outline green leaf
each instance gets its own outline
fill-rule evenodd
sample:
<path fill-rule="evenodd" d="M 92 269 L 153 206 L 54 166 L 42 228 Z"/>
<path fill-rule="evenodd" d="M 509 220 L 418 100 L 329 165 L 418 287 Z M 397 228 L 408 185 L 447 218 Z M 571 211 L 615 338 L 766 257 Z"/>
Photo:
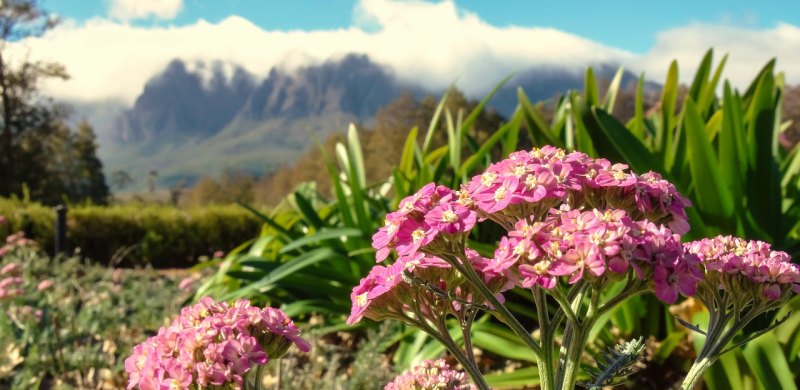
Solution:
<path fill-rule="evenodd" d="M 700 100 L 701 92 L 706 85 L 710 72 L 713 60 L 713 49 L 709 49 L 704 56 L 697 70 L 696 69 L 694 80 L 690 86 L 689 95 L 696 103 Z"/>
<path fill-rule="evenodd" d="M 435 132 L 438 128 L 440 118 L 442 111 L 444 108 L 449 94 L 452 89 L 448 89 L 444 94 L 439 102 L 437 106 L 426 133 L 421 152 L 422 156 L 426 154 L 432 140 Z"/>
<path fill-rule="evenodd" d="M 513 74 L 510 74 L 494 86 L 484 97 L 479 103 L 470 113 L 460 126 L 459 137 L 463 136 L 473 125 L 482 112 L 484 108 L 488 102 L 513 76 Z"/>
<path fill-rule="evenodd" d="M 366 183 L 363 155 L 361 146 L 355 126 L 351 124 L 347 133 L 348 145 L 346 153 L 348 164 L 348 180 L 353 201 L 352 203 L 359 226 L 364 231 L 370 231 L 372 226 L 372 221 L 369 215 L 368 204 L 365 199 L 364 190 Z"/>
<path fill-rule="evenodd" d="M 755 374 L 762 386 L 767 389 L 779 389 L 788 390 L 797 388 L 794 382 L 794 376 L 792 371 L 773 332 L 769 332 L 748 343 L 743 350 L 744 357 L 750 368 Z"/>
<path fill-rule="evenodd" d="M 643 86 L 644 84 L 644 73 L 641 73 L 637 82 L 636 93 L 634 105 L 634 116 L 627 126 L 631 131 L 640 141 L 644 142 L 645 138 L 645 134 L 647 127 L 645 123 L 644 108 Z"/>
<path fill-rule="evenodd" d="M 330 248 L 326 247 L 322 247 L 317 249 L 303 254 L 285 263 L 266 275 L 260 280 L 249 285 L 228 295 L 225 299 L 233 299 L 244 296 L 247 296 L 252 293 L 267 289 L 274 284 L 290 275 L 314 264 L 324 261 L 345 261 L 348 259 L 340 255 Z"/>
<path fill-rule="evenodd" d="M 744 152 L 744 133 L 743 116 L 741 110 L 741 101 L 735 97 L 728 82 L 724 83 L 723 105 L 723 118 L 719 138 L 718 148 L 720 161 L 720 171 L 723 181 L 735 202 L 738 210 L 742 204 L 739 200 L 743 199 L 743 184 L 747 165 L 747 157 Z"/>
<path fill-rule="evenodd" d="M 595 76 L 592 67 L 588 67 L 586 73 L 584 81 L 584 100 L 587 106 L 591 107 L 598 106 L 600 102 L 597 84 Z"/>
<path fill-rule="evenodd" d="M 485 375 L 484 378 L 489 385 L 496 389 L 515 389 L 526 388 L 529 386 L 539 384 L 539 374 L 537 366 L 514 369 L 512 372 L 495 373 Z"/>
<path fill-rule="evenodd" d="M 504 135 L 514 127 L 519 126 L 520 116 L 513 116 L 512 121 L 503 125 L 482 144 L 478 151 L 468 158 L 461 166 L 458 172 L 458 176 L 464 176 L 468 174 L 488 155 L 495 144 L 497 144 Z"/>
<path fill-rule="evenodd" d="M 700 94 L 698 101 L 698 106 L 705 110 L 707 112 L 711 107 L 709 106 L 713 103 L 716 92 L 717 86 L 721 77 L 722 72 L 727 61 L 728 55 L 726 54 L 722 59 L 718 65 L 716 70 L 710 82 L 705 84 Z"/>
<path fill-rule="evenodd" d="M 593 108 L 592 111 L 597 122 L 599 129 L 592 134 L 596 134 L 595 142 L 595 146 L 600 154 L 614 161 L 621 160 L 629 164 L 634 171 L 641 174 L 650 171 L 654 171 L 665 174 L 665 171 L 658 161 L 636 137 L 615 118 L 603 111 L 597 108 Z"/>
<path fill-rule="evenodd" d="M 449 160 L 453 169 L 456 173 L 460 167 L 461 151 L 461 142 L 462 138 L 460 134 L 457 135 L 457 130 L 450 111 L 446 109 L 445 113 L 446 123 L 446 128 L 448 136 L 448 141 L 450 157 Z"/>
<path fill-rule="evenodd" d="M 688 146 L 689 165 L 695 188 L 695 196 L 699 207 L 709 214 L 719 217 L 729 218 L 734 212 L 733 200 L 729 191 L 726 187 L 720 172 L 716 154 L 705 132 L 705 126 L 694 102 L 691 98 L 687 98 L 683 123 Z"/>
<path fill-rule="evenodd" d="M 314 209 L 310 202 L 299 192 L 295 191 L 293 195 L 294 197 L 294 203 L 303 218 L 308 224 L 312 226 L 316 229 L 320 229 L 327 225 L 323 221 Z"/>
<path fill-rule="evenodd" d="M 777 131 L 780 113 L 779 94 L 776 98 L 774 79 L 772 73 L 763 74 L 754 91 L 747 114 L 747 127 L 750 162 L 750 169 L 748 173 L 749 182 L 747 189 L 748 209 L 759 228 L 763 229 L 770 235 L 761 238 L 779 246 L 785 237 L 781 233 L 783 221 L 781 217 L 781 200 L 779 168 L 776 160 L 777 156 Z"/>
<path fill-rule="evenodd" d="M 252 207 L 242 202 L 237 201 L 237 204 L 253 213 L 264 222 L 268 225 L 274 229 L 280 234 L 279 239 L 285 242 L 287 242 L 295 238 L 299 237 L 299 233 L 293 232 L 286 229 L 275 221 L 274 219 L 269 217 Z"/>
<path fill-rule="evenodd" d="M 605 111 L 609 113 L 613 113 L 613 109 L 615 104 L 622 79 L 624 72 L 624 68 L 620 66 L 610 84 L 604 98 L 602 106 Z"/>
<path fill-rule="evenodd" d="M 405 142 L 399 166 L 399 170 L 407 177 L 411 177 L 413 166 L 416 141 L 418 133 L 418 127 L 413 127 L 410 132 Z"/>
<path fill-rule="evenodd" d="M 339 172 L 336 168 L 328 153 L 322 145 L 318 143 L 319 150 L 320 150 L 325 161 L 327 171 L 332 182 L 332 186 L 336 195 L 338 210 L 346 227 L 352 227 L 356 226 L 355 221 L 351 212 L 344 189 L 339 176 Z"/>
<path fill-rule="evenodd" d="M 478 347 L 509 359 L 536 362 L 536 357 L 528 348 L 519 348 L 522 342 L 517 336 L 506 327 L 491 323 L 487 322 L 483 323 L 477 323 L 473 325 L 473 334 L 472 336 L 474 344 Z"/>
<path fill-rule="evenodd" d="M 273 235 L 270 235 L 258 238 L 253 244 L 248 251 L 248 255 L 257 256 L 263 256 L 264 253 L 269 245 L 273 243 L 277 237 Z"/>
<path fill-rule="evenodd" d="M 654 145 L 654 151 L 664 152 L 669 145 L 667 139 L 674 126 L 674 118 L 678 89 L 678 66 L 677 61 L 673 61 L 670 65 L 665 83 L 662 90 L 661 101 L 661 126 L 656 127 L 656 133 Z"/>
<path fill-rule="evenodd" d="M 345 228 L 324 229 L 315 234 L 303 237 L 293 241 L 287 244 L 280 249 L 279 253 L 284 254 L 302 247 L 328 240 L 340 240 L 345 237 L 362 237 L 363 233 L 360 229 L 343 227 Z"/>
<path fill-rule="evenodd" d="M 519 101 L 521 108 L 517 113 L 523 117 L 531 141 L 537 146 L 551 145 L 556 146 L 563 147 L 563 143 L 553 135 L 551 129 L 544 120 L 525 94 L 522 88 L 518 88 L 517 92 Z"/>
<path fill-rule="evenodd" d="M 521 126 L 521 121 L 516 121 L 512 120 L 515 124 L 501 140 L 502 146 L 502 156 L 507 156 L 519 149 L 519 134 Z M 518 116 L 517 111 L 519 110 L 519 106 L 512 116 L 512 118 Z"/>

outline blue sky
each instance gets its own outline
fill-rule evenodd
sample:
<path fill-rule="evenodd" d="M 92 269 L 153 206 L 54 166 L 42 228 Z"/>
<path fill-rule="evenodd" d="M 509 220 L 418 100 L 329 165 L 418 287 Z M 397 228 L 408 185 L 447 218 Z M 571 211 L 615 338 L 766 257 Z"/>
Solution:
<path fill-rule="evenodd" d="M 715 1 L 711 0 L 637 1 L 621 1 L 607 2 L 584 0 L 574 0 L 569 2 L 517 0 L 494 1 L 480 0 L 455 0 L 460 9 L 477 13 L 481 19 L 495 26 L 528 26 L 551 27 L 633 52 L 643 53 L 653 45 L 657 33 L 674 27 L 697 23 L 722 24 L 746 28 L 768 28 L 780 22 L 800 25 L 800 1 L 766 1 L 762 2 L 737 0 Z M 353 12 L 357 0 L 185 0 L 181 10 L 173 20 L 163 20 L 152 17 L 132 21 L 133 25 L 143 26 L 190 25 L 201 19 L 211 22 L 218 22 L 232 15 L 242 16 L 265 30 L 321 30 L 347 28 L 354 24 Z M 66 18 L 82 21 L 95 17 L 107 17 L 110 0 L 47 0 L 44 5 L 50 10 Z"/>

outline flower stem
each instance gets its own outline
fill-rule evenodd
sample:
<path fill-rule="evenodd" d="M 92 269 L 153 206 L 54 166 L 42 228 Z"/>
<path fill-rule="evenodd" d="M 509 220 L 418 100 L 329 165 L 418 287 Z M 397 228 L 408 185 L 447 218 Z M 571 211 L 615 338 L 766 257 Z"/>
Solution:
<path fill-rule="evenodd" d="M 681 385 L 681 390 L 693 390 L 696 386 L 700 382 L 704 372 L 714 363 L 714 360 L 705 358 L 694 362 L 687 375 Z"/>
<path fill-rule="evenodd" d="M 563 360 L 560 360 L 559 375 L 557 377 L 557 389 L 562 390 L 569 390 L 574 389 L 578 371 L 585 346 L 590 332 L 598 317 L 597 312 L 599 296 L 600 292 L 596 289 L 590 289 L 591 296 L 585 319 L 576 326 L 567 323 L 567 329 L 573 329 L 569 339 L 565 338 L 564 342 L 566 346 L 566 355 Z M 572 302 L 572 308 L 575 313 L 579 313 L 580 304 L 582 299 L 582 293 Z"/>
<path fill-rule="evenodd" d="M 532 293 L 537 311 L 537 316 L 539 324 L 541 344 L 543 352 L 542 357 L 537 360 L 537 365 L 540 378 L 540 388 L 544 390 L 552 389 L 553 383 L 553 329 L 551 325 L 548 310 L 547 302 L 545 292 L 540 288 L 533 288 Z"/>
<path fill-rule="evenodd" d="M 451 259 L 458 265 L 457 270 L 463 274 L 467 279 L 483 296 L 494 308 L 499 315 L 501 320 L 508 325 L 515 334 L 521 338 L 532 351 L 539 361 L 544 355 L 541 346 L 537 344 L 530 334 L 510 311 L 506 306 L 502 304 L 494 294 L 489 289 L 477 274 L 467 259 L 462 258 L 460 259 Z"/>

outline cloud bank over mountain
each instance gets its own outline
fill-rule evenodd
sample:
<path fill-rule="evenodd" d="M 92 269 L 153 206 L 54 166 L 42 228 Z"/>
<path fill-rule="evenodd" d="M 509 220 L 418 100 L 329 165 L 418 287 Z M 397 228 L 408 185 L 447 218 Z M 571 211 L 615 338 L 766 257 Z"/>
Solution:
<path fill-rule="evenodd" d="M 400 80 L 422 83 L 434 90 L 455 83 L 470 95 L 480 95 L 509 73 L 540 65 L 577 71 L 589 64 L 619 64 L 635 72 L 645 72 L 649 79 L 662 80 L 671 59 L 679 59 L 683 81 L 691 76 L 703 53 L 710 47 L 730 55 L 725 75 L 739 86 L 750 80 L 760 67 L 772 57 L 779 57 L 778 69 L 785 71 L 790 83 L 800 83 L 800 27 L 783 23 L 767 29 L 747 29 L 721 24 L 693 24 L 661 32 L 650 51 L 639 54 L 608 46 L 571 33 L 550 28 L 512 26 L 498 27 L 481 20 L 478 15 L 461 9 L 452 1 L 433 3 L 418 1 L 361 0 L 353 10 L 354 24 L 346 29 L 302 31 L 270 31 L 262 29 L 241 16 L 233 16 L 216 23 L 201 20 L 191 25 L 164 27 L 130 25 L 127 20 L 150 17 L 169 19 L 179 12 L 183 2 L 173 0 L 164 2 L 119 0 L 112 3 L 108 13 L 115 19 L 94 18 L 84 23 L 67 22 L 41 37 L 10 44 L 18 57 L 57 61 L 64 64 L 72 75 L 69 81 L 54 81 L 45 86 L 45 93 L 60 99 L 77 101 L 121 100 L 130 105 L 141 92 L 146 82 L 176 58 L 187 63 L 221 61 L 241 67 L 259 77 L 265 77 L 272 67 L 288 70 L 343 57 L 350 53 L 365 54 L 372 60 L 391 69 Z"/>

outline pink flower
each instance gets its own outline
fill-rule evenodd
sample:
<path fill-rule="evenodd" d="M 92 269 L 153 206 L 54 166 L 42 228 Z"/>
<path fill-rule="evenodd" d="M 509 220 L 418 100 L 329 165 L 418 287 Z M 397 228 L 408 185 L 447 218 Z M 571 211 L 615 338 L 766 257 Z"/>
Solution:
<path fill-rule="evenodd" d="M 181 314 L 170 326 L 161 328 L 157 335 L 134 347 L 132 355 L 125 360 L 125 369 L 129 376 L 128 388 L 157 389 L 188 388 L 195 385 L 201 387 L 229 385 L 240 390 L 245 376 L 254 366 L 266 364 L 269 358 L 279 358 L 278 352 L 295 343 L 303 351 L 308 351 L 308 343 L 299 336 L 299 331 L 282 311 L 271 308 L 261 309 L 250 305 L 250 301 L 240 300 L 230 306 L 226 303 L 218 303 L 206 297 L 196 304 L 181 310 Z M 274 356 L 268 355 L 267 351 L 276 352 Z"/>
<path fill-rule="evenodd" d="M 37 290 L 39 291 L 43 291 L 48 289 L 52 287 L 54 282 L 50 279 L 45 279 L 40 282 L 37 286 Z"/>
<path fill-rule="evenodd" d="M 179 282 L 179 289 L 186 292 L 190 292 L 194 289 L 194 285 L 197 280 L 195 277 L 190 276 L 183 279 Z"/>
<path fill-rule="evenodd" d="M 735 286 L 736 291 L 731 293 L 744 294 L 750 297 L 764 297 L 772 301 L 788 295 L 800 291 L 800 267 L 791 262 L 790 256 L 784 252 L 771 250 L 770 244 L 759 241 L 748 241 L 734 236 L 718 236 L 713 238 L 688 243 L 683 246 L 687 256 L 691 256 L 704 265 L 706 273 L 706 278 L 714 281 L 721 280 L 723 285 Z M 716 286 L 711 286 L 714 290 L 720 286 Z"/>
<path fill-rule="evenodd" d="M 10 263 L 3 266 L 0 270 L 0 275 L 7 275 L 16 276 L 20 274 L 21 272 L 21 267 L 16 263 Z"/>
<path fill-rule="evenodd" d="M 605 265 L 602 259 L 599 255 L 597 247 L 588 242 L 579 242 L 574 248 L 569 250 L 561 259 L 556 262 L 549 272 L 553 275 L 561 276 L 570 275 L 569 283 L 573 284 L 580 280 L 583 276 L 584 270 L 588 269 L 589 273 L 595 276 L 599 276 L 603 274 L 605 270 Z"/>
<path fill-rule="evenodd" d="M 449 234 L 453 234 L 461 232 L 468 232 L 475 224 L 477 220 L 477 216 L 475 212 L 454 202 L 444 202 L 431 209 L 425 216 L 425 221 L 432 229 Z"/>
<path fill-rule="evenodd" d="M 653 275 L 654 291 L 657 298 L 666 303 L 671 304 L 677 302 L 679 292 L 686 296 L 692 296 L 696 294 L 696 288 L 698 281 L 697 276 L 692 273 L 685 270 L 678 269 L 668 270 L 665 266 L 657 265 Z"/>
<path fill-rule="evenodd" d="M 448 366 L 442 358 L 438 360 L 426 360 L 406 371 L 397 377 L 391 382 L 385 386 L 384 390 L 405 390 L 428 389 L 457 390 L 469 390 L 475 388 L 469 384 L 465 373 L 454 370 Z"/>

